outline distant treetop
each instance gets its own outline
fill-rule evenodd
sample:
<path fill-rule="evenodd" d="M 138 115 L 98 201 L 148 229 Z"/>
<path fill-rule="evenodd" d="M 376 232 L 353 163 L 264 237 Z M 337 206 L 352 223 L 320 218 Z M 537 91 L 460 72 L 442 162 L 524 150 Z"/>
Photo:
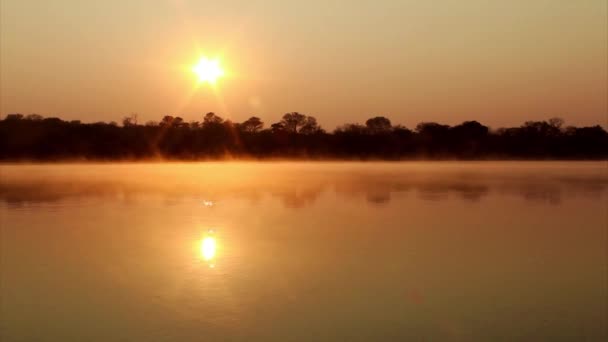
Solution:
<path fill-rule="evenodd" d="M 8 114 L 0 123 L 0 160 L 46 160 L 81 159 L 108 160 L 161 158 L 176 159 L 267 158 L 400 159 L 499 159 L 606 159 L 608 155 L 608 133 L 600 126 L 582 127 L 564 126 L 563 119 L 553 118 L 546 121 L 528 121 L 518 127 L 499 128 L 494 130 L 476 121 L 467 121 L 455 126 L 431 122 L 418 123 L 413 131 L 401 125 L 394 125 L 384 116 L 373 116 L 363 124 L 353 123 L 345 124 L 328 133 L 318 123 L 315 117 L 296 112 L 285 113 L 279 121 L 271 124 L 266 129 L 263 120 L 255 115 L 240 123 L 225 120 L 212 111 L 202 116 L 202 121 L 186 122 L 179 116 L 164 115 L 159 122 L 149 121 L 143 125 L 139 123 L 137 113 L 126 116 L 120 126 L 114 122 L 82 123 L 78 120 L 66 121 L 56 118 L 45 118 L 37 114 Z"/>

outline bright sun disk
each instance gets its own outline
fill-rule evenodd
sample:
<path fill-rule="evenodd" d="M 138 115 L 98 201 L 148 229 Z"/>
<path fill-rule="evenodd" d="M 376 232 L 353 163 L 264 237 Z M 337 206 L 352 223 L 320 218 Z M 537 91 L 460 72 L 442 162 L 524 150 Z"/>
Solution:
<path fill-rule="evenodd" d="M 225 74 L 221 67 L 218 59 L 209 59 L 205 57 L 201 57 L 197 64 L 193 67 L 192 71 L 198 76 L 198 82 L 205 82 L 210 84 L 214 84 L 218 81 L 216 80 Z"/>

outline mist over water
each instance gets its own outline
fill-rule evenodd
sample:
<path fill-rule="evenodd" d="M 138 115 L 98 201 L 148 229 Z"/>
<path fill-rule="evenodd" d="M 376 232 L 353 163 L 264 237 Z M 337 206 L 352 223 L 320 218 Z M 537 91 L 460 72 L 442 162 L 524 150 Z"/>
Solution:
<path fill-rule="evenodd" d="M 607 226 L 608 166 L 606 162 L 466 162 L 360 163 L 230 162 L 224 163 L 94 164 L 0 165 L 0 340 L 134 340 L 327 340 L 603 340 L 608 338 Z"/>

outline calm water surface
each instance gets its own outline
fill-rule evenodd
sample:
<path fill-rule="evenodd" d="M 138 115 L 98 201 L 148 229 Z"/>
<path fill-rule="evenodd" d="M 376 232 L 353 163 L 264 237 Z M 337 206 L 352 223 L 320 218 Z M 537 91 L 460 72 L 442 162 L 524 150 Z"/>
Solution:
<path fill-rule="evenodd" d="M 259 163 L 0 165 L 0 341 L 206 341 L 229 340 L 310 341 L 400 340 L 423 341 L 608 341 L 607 227 L 608 163 L 499 163 Z"/>

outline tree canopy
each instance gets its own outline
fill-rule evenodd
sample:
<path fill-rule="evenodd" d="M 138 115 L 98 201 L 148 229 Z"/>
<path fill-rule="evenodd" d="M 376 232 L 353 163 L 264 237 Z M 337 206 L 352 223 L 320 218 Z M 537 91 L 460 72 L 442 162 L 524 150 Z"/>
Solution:
<path fill-rule="evenodd" d="M 265 128 L 263 120 L 255 115 L 240 123 L 230 122 L 211 112 L 201 116 L 202 121 L 187 122 L 181 117 L 166 115 L 158 122 L 139 123 L 136 113 L 125 117 L 121 126 L 113 122 L 83 123 L 77 120 L 67 121 L 57 118 L 45 118 L 37 114 L 10 114 L 0 121 L 0 160 L 51 160 L 74 159 L 109 160 L 136 160 L 153 158 L 180 159 L 260 158 L 375 159 L 397 160 L 404 159 L 602 159 L 608 158 L 608 133 L 600 126 L 581 127 L 565 126 L 563 120 L 554 118 L 544 121 L 528 121 L 518 127 L 492 129 L 476 121 L 469 121 L 453 126 L 432 122 L 421 122 L 412 130 L 401 125 L 393 125 L 388 118 L 381 116 L 372 117 L 363 124 L 351 123 L 343 125 L 328 133 L 318 123 L 315 117 L 296 112 L 287 113 L 278 121 Z"/>

